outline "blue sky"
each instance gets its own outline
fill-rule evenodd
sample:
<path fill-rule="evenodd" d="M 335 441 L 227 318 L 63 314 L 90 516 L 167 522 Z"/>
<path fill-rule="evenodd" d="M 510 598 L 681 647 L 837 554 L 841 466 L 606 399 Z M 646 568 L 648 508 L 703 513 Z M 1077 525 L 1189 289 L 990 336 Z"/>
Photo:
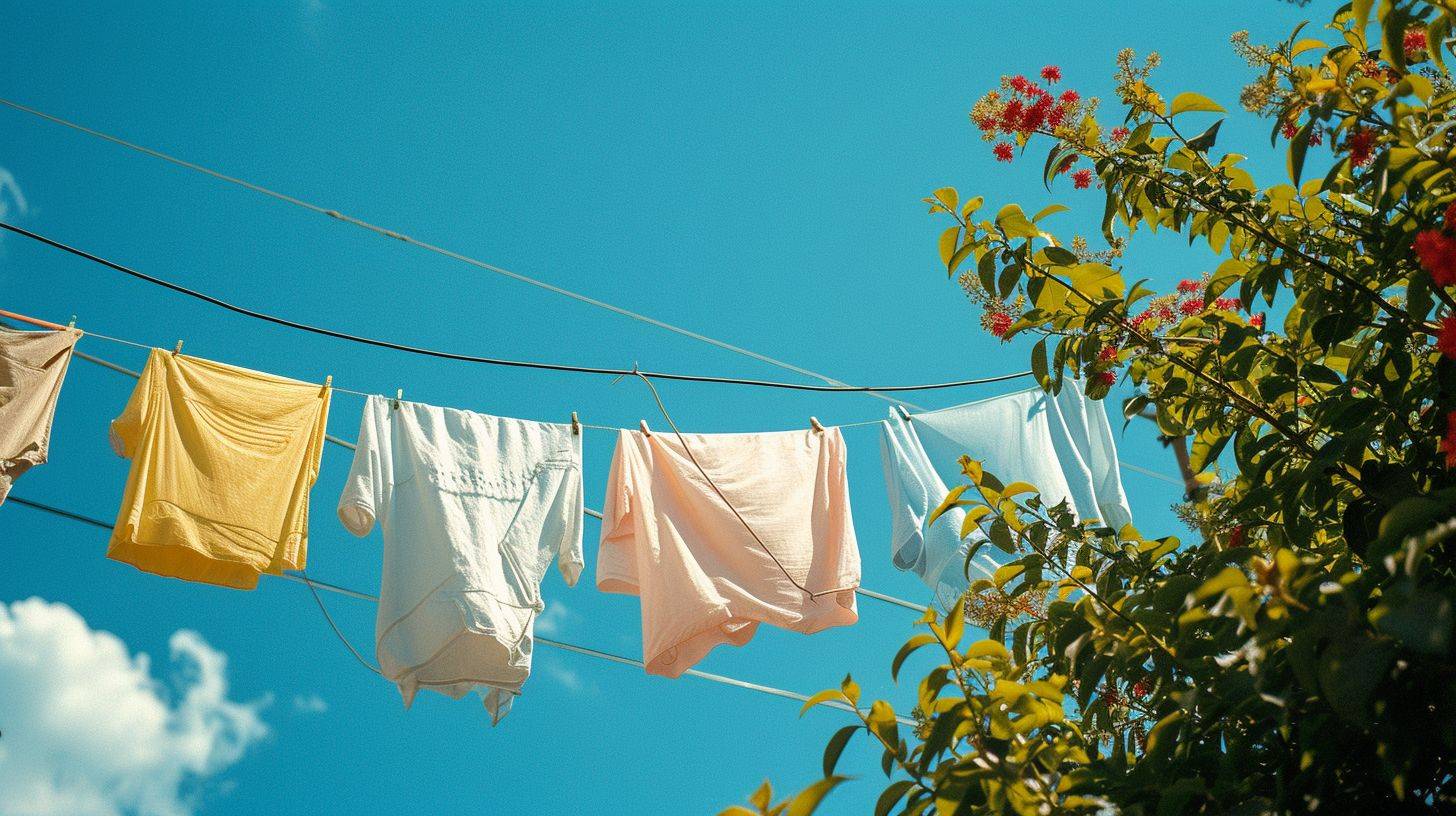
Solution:
<path fill-rule="evenodd" d="M 302 1 L 234 5 L 113 3 L 67 13 L 46 2 L 9 5 L 0 94 L 430 241 L 851 382 L 930 382 L 1026 369 L 1026 346 L 991 340 L 934 256 L 940 224 L 919 201 L 942 184 L 1033 210 L 1054 199 L 1074 207 L 1053 226 L 1094 236 L 1102 207 L 1097 191 L 1043 190 L 1040 150 L 1011 165 L 995 163 L 965 117 L 973 100 L 1002 75 L 1061 65 L 1069 87 L 1106 96 L 1117 49 L 1161 50 L 1164 91 L 1199 90 L 1234 108 L 1247 71 L 1226 43 L 1236 28 L 1269 39 L 1327 11 L 1268 0 L 1245 5 L 1243 16 L 1177 13 L 1164 3 L 928 4 L 887 13 L 872 3 L 707 5 L 385 5 Z M 227 705 L 243 706 L 267 730 L 236 757 L 181 782 L 181 804 L 195 813 L 709 813 L 740 800 L 766 776 L 786 790 L 816 779 L 824 740 L 846 720 L 830 710 L 798 717 L 794 703 L 694 680 L 649 678 L 639 670 L 539 648 L 533 677 L 505 723 L 492 730 L 479 704 L 425 694 L 405 712 L 394 689 L 355 665 L 299 585 L 268 579 L 249 593 L 152 578 L 104 559 L 105 534 L 10 503 L 0 508 L 0 603 L 36 597 L 74 609 L 91 629 L 113 633 L 164 682 L 179 650 L 186 677 L 227 677 Z M 352 332 L 499 357 L 787 379 L 788 373 L 376 236 L 13 112 L 0 109 L 0 161 L 24 195 L 1 194 L 10 218 L 33 230 L 246 305 Z M 0 306 L 166 347 L 185 338 L 188 353 L 281 374 L 458 407 L 525 418 L 618 425 L 657 419 L 648 392 L 634 381 L 444 363 L 292 332 L 213 309 L 9 235 L 0 242 Z M 911 630 L 912 613 L 862 598 L 860 624 L 807 638 L 764 628 L 747 648 L 715 650 L 699 668 L 810 693 L 852 672 L 867 691 L 909 705 L 914 685 L 892 686 L 887 663 Z M 57 411 L 51 463 L 21 478 L 15 494 L 111 519 L 127 469 L 108 449 L 105 424 L 122 408 L 132 381 L 77 360 Z M 659 386 L 680 425 L 700 432 L 769 430 L 880 418 L 886 406 L 874 398 L 670 383 Z M 891 567 L 875 429 L 847 429 L 852 495 L 867 587 L 918 600 L 923 587 Z M 370 590 L 378 584 L 379 538 L 352 539 L 332 516 L 349 457 L 331 446 L 313 496 L 310 571 L 318 578 Z M 554 572 L 543 588 L 556 638 L 638 656 L 641 651 L 637 599 L 562 586 Z M 1131 252 L 1129 276 L 1164 286 L 1212 267 L 1175 237 L 1155 236 Z M 878 754 L 856 742 L 840 766 L 861 779 L 832 794 L 824 814 L 867 813 L 879 789 Z M 1271 184 L 1282 176 L 1282 158 L 1268 149 L 1268 124 L 1235 112 L 1220 137 Z M 1178 488 L 1125 472 L 1135 518 L 1146 533 L 1184 533 L 1167 509 Z M 1141 422 L 1119 440 L 1124 460 L 1173 474 L 1174 460 Z M 587 433 L 586 501 L 599 508 L 613 438 Z M 325 598 L 356 644 L 372 646 L 373 607 L 346 598 Z M 330 431 L 353 438 L 361 401 L 336 395 Z M 928 408 L 994 395 L 1006 385 L 919 396 Z M 138 368 L 144 353 L 89 339 L 83 349 Z M 599 528 L 587 521 L 589 576 Z M 181 707 L 190 699 L 162 690 L 161 702 Z"/>

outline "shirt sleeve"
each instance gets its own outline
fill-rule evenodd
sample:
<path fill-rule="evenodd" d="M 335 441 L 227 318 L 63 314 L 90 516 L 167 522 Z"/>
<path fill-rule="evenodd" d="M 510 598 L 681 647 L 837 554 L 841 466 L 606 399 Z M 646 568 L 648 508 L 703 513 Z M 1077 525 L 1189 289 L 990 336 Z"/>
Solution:
<path fill-rule="evenodd" d="M 392 476 L 389 422 L 391 417 L 381 398 L 372 396 L 366 399 L 353 461 L 336 511 L 343 526 L 356 536 L 367 536 L 375 521 L 378 511 L 385 503 L 385 491 L 389 486 Z"/>
<path fill-rule="evenodd" d="M 925 562 L 923 522 L 928 512 L 928 500 L 926 486 L 917 476 L 911 454 L 906 448 L 907 440 L 900 425 L 904 421 L 893 415 L 890 420 L 882 423 L 880 445 L 891 519 L 891 555 L 893 565 L 900 570 L 911 570 L 925 578 Z"/>
<path fill-rule="evenodd" d="M 597 563 L 597 586 L 601 591 L 637 594 L 639 583 L 633 535 L 634 520 L 632 519 L 634 500 L 631 487 L 629 457 L 634 446 L 630 431 L 622 430 L 619 434 L 609 473 L 603 509 L 602 528 Z"/>
<path fill-rule="evenodd" d="M 584 567 L 583 530 L 584 524 L 583 519 L 585 510 L 582 480 L 582 435 L 572 434 L 574 465 L 566 476 L 565 490 L 561 491 L 563 531 L 558 545 L 557 564 L 567 586 L 575 586 Z"/>
<path fill-rule="evenodd" d="M 154 400 L 153 393 L 162 381 L 158 369 L 164 364 L 163 351 L 153 349 L 140 377 L 121 414 L 111 422 L 109 435 L 112 448 L 118 456 L 130 459 L 136 454 L 141 434 L 151 410 Z"/>

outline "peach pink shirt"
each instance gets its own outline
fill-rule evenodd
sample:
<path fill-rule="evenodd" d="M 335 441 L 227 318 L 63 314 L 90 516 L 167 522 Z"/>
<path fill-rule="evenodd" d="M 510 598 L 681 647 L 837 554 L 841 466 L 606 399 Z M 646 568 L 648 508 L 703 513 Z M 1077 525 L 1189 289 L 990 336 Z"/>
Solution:
<path fill-rule="evenodd" d="M 762 622 L 805 634 L 856 622 L 855 589 L 862 573 L 847 491 L 845 442 L 837 427 L 823 430 L 748 434 L 684 434 L 691 452 L 751 528 L 752 534 L 703 478 L 674 434 L 621 431 L 609 475 L 596 580 L 601 591 L 640 595 L 646 671 L 676 678 L 719 644 L 744 645 Z"/>

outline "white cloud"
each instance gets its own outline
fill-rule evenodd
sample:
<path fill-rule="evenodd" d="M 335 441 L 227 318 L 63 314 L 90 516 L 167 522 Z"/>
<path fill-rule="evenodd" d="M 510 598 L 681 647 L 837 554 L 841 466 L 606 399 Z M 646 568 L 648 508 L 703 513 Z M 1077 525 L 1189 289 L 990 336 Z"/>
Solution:
<path fill-rule="evenodd" d="M 553 661 L 545 666 L 547 674 L 556 682 L 571 692 L 580 692 L 587 688 L 586 681 L 574 670 L 557 664 Z"/>
<path fill-rule="evenodd" d="M 319 714 L 326 713 L 329 707 L 327 702 L 317 694 L 309 694 L 305 695 L 295 695 L 292 702 L 294 712 L 304 714 Z"/>
<path fill-rule="evenodd" d="M 238 703 L 228 698 L 225 655 L 209 646 L 197 632 L 178 630 L 168 642 L 174 671 L 168 684 L 154 678 L 147 654 L 132 655 L 123 641 L 111 633 L 94 630 L 68 605 L 33 598 L 0 606 L 0 816 L 186 816 L 192 812 L 203 782 L 239 761 L 248 747 L 268 734 L 258 711 L 269 702 Z"/>
<path fill-rule="evenodd" d="M 0 167 L 0 219 L 7 220 L 13 215 L 24 215 L 28 210 L 28 204 L 20 187 L 13 174 L 5 168 Z"/>
<path fill-rule="evenodd" d="M 563 602 L 553 600 L 537 618 L 535 622 L 535 631 L 545 636 L 552 637 L 559 635 L 568 621 L 572 620 L 575 616 Z"/>

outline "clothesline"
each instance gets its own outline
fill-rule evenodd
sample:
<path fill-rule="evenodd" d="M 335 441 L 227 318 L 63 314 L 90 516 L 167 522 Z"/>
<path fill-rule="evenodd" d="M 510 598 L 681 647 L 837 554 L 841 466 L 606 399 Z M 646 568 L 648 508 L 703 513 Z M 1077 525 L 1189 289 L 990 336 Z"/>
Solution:
<path fill-rule="evenodd" d="M 84 360 L 138 379 L 141 373 L 110 361 L 76 350 L 74 354 Z M 149 351 L 156 346 L 100 333 L 87 329 L 85 336 Z M 1152 478 L 1182 487 L 1183 481 L 1152 470 L 1119 460 L 1121 466 Z M 851 428 L 879 425 L 883 419 L 871 419 L 844 423 L 836 423 L 834 427 Z M 376 396 L 388 398 L 390 395 L 354 390 L 332 385 L 333 391 L 364 397 Z M 326 435 L 326 441 L 353 451 L 355 445 L 334 435 Z M 616 432 L 624 428 L 583 422 L 581 427 L 610 432 Z M 8 315 L 15 319 L 30 320 L 24 316 L 0 310 L 0 316 Z"/>
<path fill-rule="evenodd" d="M 800 693 L 695 669 L 688 669 L 684 674 L 708 681 L 806 703 L 811 697 Z M 638 668 L 645 668 L 641 660 L 537 635 L 532 640 L 558 649 Z M 110 530 L 111 525 L 99 519 L 12 495 L 7 501 L 101 529 Z M 296 574 L 284 573 L 278 577 L 332 593 L 377 604 L 377 596 Z M 853 711 L 852 707 L 837 701 L 829 701 L 822 705 L 845 711 Z M 896 717 L 903 725 L 914 726 L 914 721 L 905 717 Z M 344 644 L 353 652 L 353 648 L 345 639 Z"/>
<path fill-rule="evenodd" d="M 849 388 L 846 383 L 809 369 L 767 356 L 733 344 L 492 264 L 461 253 L 413 238 L 399 231 L 375 225 L 358 218 L 268 188 L 118 137 L 1 97 L 0 103 L 13 109 L 172 164 L 375 233 L 433 253 L 615 313 L 779 368 L 819 380 L 830 385 Z M 866 391 L 871 396 L 891 402 L 901 402 L 883 394 Z"/>
<path fill-rule="evenodd" d="M 861 595 L 887 603 L 920 612 L 925 612 L 925 606 L 878 592 L 857 588 L 856 592 Z M 140 373 L 95 356 L 76 351 L 75 355 L 85 360 L 136 379 L 140 379 Z M 355 444 L 331 434 L 326 434 L 325 438 L 327 442 L 352 451 L 356 449 Z M 112 340 L 145 349 L 152 348 L 143 344 L 118 339 L 86 331 L 85 336 L 95 337 L 101 339 Z M 586 506 L 583 513 L 600 521 L 603 517 L 601 511 Z M 587 426 L 583 423 L 584 427 L 593 427 L 608 430 L 618 430 L 601 426 Z M 343 390 L 335 387 L 334 391 Z"/>
<path fill-rule="evenodd" d="M 925 391 L 955 388 L 1006 381 L 1032 375 L 1029 370 L 997 376 L 936 383 L 886 386 L 817 385 L 766 380 L 652 371 L 586 366 L 497 358 L 446 351 L 378 339 L 296 321 L 234 304 L 203 292 L 134 269 L 13 224 L 0 221 L 0 228 L 138 279 L 251 318 L 302 331 L 371 346 L 436 358 L 498 366 L 613 376 L 644 376 L 652 379 L 740 385 L 802 391 L 856 393 Z"/>

